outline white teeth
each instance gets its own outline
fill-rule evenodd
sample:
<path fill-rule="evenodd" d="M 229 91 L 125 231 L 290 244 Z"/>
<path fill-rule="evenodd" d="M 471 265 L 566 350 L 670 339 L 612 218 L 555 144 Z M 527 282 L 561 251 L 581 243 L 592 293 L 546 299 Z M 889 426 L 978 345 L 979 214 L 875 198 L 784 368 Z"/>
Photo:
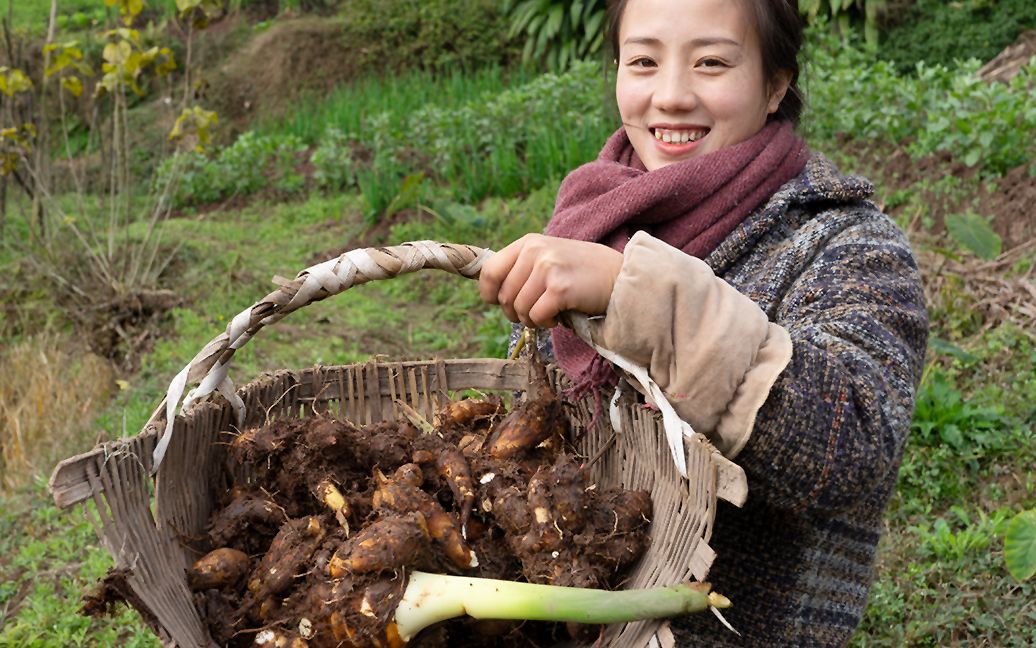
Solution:
<path fill-rule="evenodd" d="M 707 134 L 707 130 L 703 131 L 695 130 L 691 131 L 683 130 L 665 130 L 656 128 L 654 132 L 655 139 L 668 143 L 675 143 L 682 144 L 699 140 Z"/>

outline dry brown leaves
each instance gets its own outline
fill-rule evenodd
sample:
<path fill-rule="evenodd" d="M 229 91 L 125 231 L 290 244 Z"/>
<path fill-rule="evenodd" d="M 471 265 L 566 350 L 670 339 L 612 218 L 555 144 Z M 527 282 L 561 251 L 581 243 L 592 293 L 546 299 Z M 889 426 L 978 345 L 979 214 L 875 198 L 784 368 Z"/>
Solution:
<path fill-rule="evenodd" d="M 962 291 L 968 294 L 970 306 L 982 319 L 982 331 L 990 330 L 1010 321 L 1036 340 L 1036 262 L 1030 262 L 1027 268 L 1018 273 L 1015 269 L 1027 259 L 1031 261 L 1036 251 L 1036 237 L 1005 252 L 991 262 L 972 257 L 953 259 L 933 251 L 923 251 L 918 254 L 923 279 L 929 299 L 953 291 Z"/>

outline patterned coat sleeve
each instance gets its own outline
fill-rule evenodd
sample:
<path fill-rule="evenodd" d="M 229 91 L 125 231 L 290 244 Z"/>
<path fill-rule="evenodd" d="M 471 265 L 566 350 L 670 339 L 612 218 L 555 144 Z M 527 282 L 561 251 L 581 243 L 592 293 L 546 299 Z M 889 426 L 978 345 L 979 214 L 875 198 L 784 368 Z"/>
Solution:
<path fill-rule="evenodd" d="M 927 339 L 928 322 L 918 270 L 905 236 L 888 219 L 874 210 L 875 218 L 860 219 L 834 234 L 794 279 L 776 310 L 776 322 L 790 331 L 793 347 L 792 358 L 759 411 L 751 439 L 737 460 L 749 473 L 752 489 L 778 507 L 798 510 L 835 511 L 851 506 L 881 485 L 898 466 L 909 427 Z"/>

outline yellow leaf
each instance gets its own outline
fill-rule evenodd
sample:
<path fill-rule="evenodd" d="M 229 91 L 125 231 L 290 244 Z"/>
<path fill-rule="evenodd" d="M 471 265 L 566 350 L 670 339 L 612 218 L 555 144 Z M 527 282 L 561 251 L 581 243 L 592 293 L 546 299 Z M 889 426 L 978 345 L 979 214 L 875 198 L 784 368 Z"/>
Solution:
<path fill-rule="evenodd" d="M 127 28 L 118 28 L 115 30 L 119 37 L 136 45 L 139 45 L 140 41 L 140 35 L 138 30 Z"/>
<path fill-rule="evenodd" d="M 32 86 L 32 81 L 20 70 L 16 68 L 12 69 L 5 66 L 0 68 L 0 91 L 9 96 L 30 90 Z"/>
<path fill-rule="evenodd" d="M 94 72 L 92 68 L 86 63 L 79 62 L 74 65 L 75 69 L 82 75 L 91 77 L 94 76 Z"/>
<path fill-rule="evenodd" d="M 81 80 L 77 77 L 71 76 L 60 79 L 62 86 L 71 94 L 76 97 L 81 97 L 83 90 L 83 86 Z"/>
<path fill-rule="evenodd" d="M 130 389 L 130 383 L 123 379 L 116 379 L 116 384 L 121 391 L 125 391 Z"/>
<path fill-rule="evenodd" d="M 102 54 L 103 59 L 107 62 L 112 63 L 118 62 L 120 54 L 120 50 L 117 43 L 107 43 L 104 48 Z"/>
<path fill-rule="evenodd" d="M 138 52 L 130 52 L 126 58 L 124 64 L 124 70 L 126 74 L 136 77 L 139 73 L 144 64 L 142 57 Z"/>

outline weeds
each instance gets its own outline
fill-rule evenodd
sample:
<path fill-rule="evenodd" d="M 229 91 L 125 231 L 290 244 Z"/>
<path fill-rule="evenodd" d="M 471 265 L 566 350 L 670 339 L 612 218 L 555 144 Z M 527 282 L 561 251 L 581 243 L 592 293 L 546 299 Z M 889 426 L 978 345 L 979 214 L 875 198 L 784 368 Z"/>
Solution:
<path fill-rule="evenodd" d="M 485 85 L 457 85 L 456 94 L 435 95 L 433 78 L 420 76 L 397 87 L 388 82 L 382 90 L 397 88 L 402 95 L 399 102 L 365 115 L 360 99 L 347 119 L 332 120 L 320 137 L 296 128 L 246 133 L 211 159 L 196 153 L 186 153 L 164 163 L 159 178 L 181 167 L 185 169 L 175 200 L 180 205 L 197 204 L 258 193 L 283 197 L 301 191 L 306 183 L 299 170 L 304 159 L 302 142 L 311 138 L 319 143 L 308 161 L 314 168 L 308 188 L 324 191 L 346 188 L 355 182 L 366 200 L 368 222 L 390 216 L 399 201 L 414 202 L 408 195 L 419 176 L 449 189 L 455 202 L 473 203 L 491 196 L 508 197 L 523 194 L 559 180 L 570 169 L 592 159 L 616 125 L 606 116 L 606 82 L 597 64 L 580 63 L 563 75 L 543 75 L 526 83 L 488 95 Z M 326 111 L 343 110 L 330 100 Z M 499 77 L 489 76 L 489 82 L 499 82 Z M 374 99 L 365 99 L 377 106 L 377 92 Z"/>
<path fill-rule="evenodd" d="M 1036 107 L 1031 100 L 1036 66 L 1028 65 L 1008 84 L 987 82 L 976 75 L 981 63 L 973 59 L 962 63 L 955 69 L 917 62 L 913 75 L 900 74 L 892 63 L 874 60 L 867 51 L 819 27 L 811 30 L 810 64 L 805 76 L 810 108 L 803 120 L 812 139 L 833 142 L 839 133 L 860 140 L 876 138 L 896 142 L 905 142 L 912 157 L 918 158 L 940 151 L 947 151 L 970 167 L 977 167 L 986 175 L 1000 175 L 1031 160 L 1036 154 L 1032 142 L 1019 140 L 1019 133 L 1036 131 Z"/>
<path fill-rule="evenodd" d="M 38 483 L 25 493 L 24 499 L 12 500 L 0 493 L 0 584 L 0 646 L 124 646 L 136 648 L 157 648 L 161 643 L 141 623 L 138 614 L 125 608 L 110 619 L 97 620 L 73 613 L 79 608 L 81 595 L 105 574 L 110 565 L 110 558 L 98 541 L 91 525 L 82 513 L 62 511 L 44 502 L 44 484 Z"/>
<path fill-rule="evenodd" d="M 83 447 L 95 442 L 87 426 L 91 415 L 107 403 L 115 383 L 112 366 L 106 360 L 77 348 L 66 336 L 44 334 L 27 338 L 11 347 L 0 356 L 0 476 L 0 486 L 11 489 L 26 485 L 33 476 L 48 471 L 57 460 L 63 458 L 70 447 Z"/>

